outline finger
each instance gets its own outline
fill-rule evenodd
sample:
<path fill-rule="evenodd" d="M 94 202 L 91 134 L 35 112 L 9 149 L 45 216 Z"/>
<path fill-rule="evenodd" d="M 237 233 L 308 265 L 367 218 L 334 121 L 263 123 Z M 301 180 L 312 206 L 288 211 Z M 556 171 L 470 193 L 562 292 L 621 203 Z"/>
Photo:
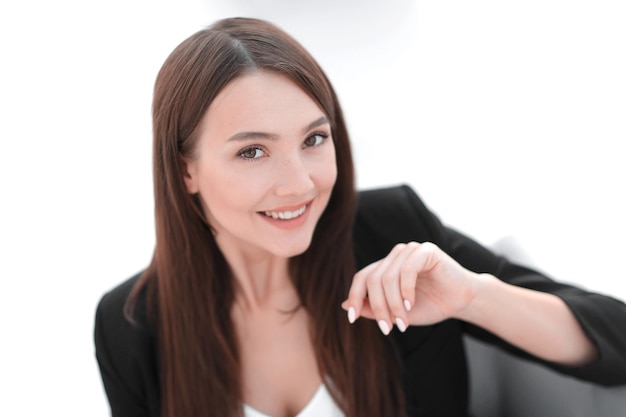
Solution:
<path fill-rule="evenodd" d="M 369 308 L 372 314 L 372 318 L 376 320 L 382 333 L 388 336 L 393 326 L 393 324 L 382 284 L 381 278 L 386 266 L 381 263 L 366 279 L 368 299 L 367 299 Z"/>
<path fill-rule="evenodd" d="M 400 270 L 400 289 L 406 311 L 410 311 L 415 304 L 415 297 L 418 278 L 420 273 L 432 269 L 436 256 L 437 246 L 429 242 L 426 242 L 419 245 L 406 259 Z"/>
<path fill-rule="evenodd" d="M 418 250 L 420 245 L 416 242 L 409 242 L 404 246 L 402 250 L 389 264 L 386 270 L 382 272 L 381 281 L 385 296 L 388 309 L 393 317 L 393 319 L 399 330 L 404 332 L 409 324 L 407 310 L 405 306 L 406 297 L 404 297 L 401 287 L 402 281 L 401 273 L 408 259 Z M 415 291 L 413 286 L 413 292 Z"/>
<path fill-rule="evenodd" d="M 367 293 L 366 279 L 372 270 L 373 270 L 379 265 L 381 261 L 377 261 L 367 266 L 355 274 L 349 291 L 348 298 L 342 304 L 342 308 L 348 312 L 348 319 L 351 324 L 361 315 L 361 310 L 364 300 L 366 299 Z"/>
<path fill-rule="evenodd" d="M 360 316 L 361 317 L 369 319 L 374 320 L 376 319 L 374 314 L 370 306 L 369 299 L 365 299 L 361 307 Z"/>
<path fill-rule="evenodd" d="M 390 267 L 398 262 L 398 258 L 402 258 L 407 246 L 406 244 L 397 244 L 390 252 L 376 267 L 369 271 L 369 275 L 365 278 L 366 282 L 369 307 L 374 318 L 377 322 L 383 334 L 388 335 L 393 327 L 395 320 L 390 310 L 388 301 L 382 281 L 383 277 Z M 389 276 L 392 278 L 388 278 L 390 287 L 393 280 L 398 281 L 397 277 Z M 398 283 L 394 294 L 399 295 L 399 288 Z M 403 325 L 407 321 L 402 321 Z M 407 327 L 403 326 L 403 330 Z"/>

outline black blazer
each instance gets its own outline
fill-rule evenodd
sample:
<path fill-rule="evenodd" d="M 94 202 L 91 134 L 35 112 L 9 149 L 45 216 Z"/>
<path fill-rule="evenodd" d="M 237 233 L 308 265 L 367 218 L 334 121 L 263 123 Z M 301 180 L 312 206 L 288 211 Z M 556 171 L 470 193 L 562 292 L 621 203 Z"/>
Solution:
<path fill-rule="evenodd" d="M 488 272 L 511 284 L 554 294 L 562 298 L 572 311 L 586 333 L 598 347 L 599 359 L 588 366 L 577 368 L 563 367 L 535 358 L 477 327 L 457 320 L 448 320 L 432 326 L 412 326 L 404 333 L 394 330 L 387 339 L 398 348 L 403 364 L 402 376 L 409 416 L 467 416 L 468 400 L 467 371 L 462 334 L 467 332 L 484 341 L 495 344 L 517 355 L 543 364 L 558 371 L 584 380 L 606 385 L 626 384 L 626 305 L 615 299 L 556 282 L 537 272 L 511 263 L 505 258 L 497 256 L 467 237 L 443 225 L 426 207 L 414 192 L 405 186 L 359 192 L 358 208 L 354 230 L 355 256 L 359 268 L 386 256 L 396 243 L 412 241 L 433 242 L 467 268 L 476 272 Z M 96 355 L 113 417 L 160 417 L 159 373 L 156 353 L 156 339 L 145 315 L 145 300 L 139 299 L 136 312 L 138 324 L 132 325 L 124 318 L 122 310 L 125 301 L 139 275 L 136 275 L 104 295 L 97 308 L 95 327 Z"/>

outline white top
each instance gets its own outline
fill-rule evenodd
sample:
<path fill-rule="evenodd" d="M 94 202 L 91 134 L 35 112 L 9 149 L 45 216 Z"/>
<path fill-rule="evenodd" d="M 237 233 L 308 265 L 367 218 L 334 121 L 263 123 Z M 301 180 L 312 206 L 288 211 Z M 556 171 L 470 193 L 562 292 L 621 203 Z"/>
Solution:
<path fill-rule="evenodd" d="M 345 417 L 345 416 L 335 403 L 327 389 L 325 384 L 321 384 L 317 391 L 309 402 L 295 417 Z M 258 411 L 246 404 L 244 404 L 244 417 L 273 417 Z"/>

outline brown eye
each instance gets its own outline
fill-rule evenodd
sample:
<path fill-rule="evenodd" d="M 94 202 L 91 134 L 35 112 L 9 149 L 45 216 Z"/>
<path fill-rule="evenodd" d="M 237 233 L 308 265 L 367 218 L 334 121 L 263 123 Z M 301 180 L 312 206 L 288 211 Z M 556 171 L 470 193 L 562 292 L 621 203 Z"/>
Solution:
<path fill-rule="evenodd" d="M 262 149 L 259 147 L 251 147 L 241 150 L 237 155 L 244 159 L 257 159 L 262 157 L 264 153 Z"/>
<path fill-rule="evenodd" d="M 318 146 L 322 144 L 325 140 L 327 137 L 327 135 L 319 133 L 317 133 L 312 135 L 305 139 L 304 144 L 305 146 L 310 147 Z"/>

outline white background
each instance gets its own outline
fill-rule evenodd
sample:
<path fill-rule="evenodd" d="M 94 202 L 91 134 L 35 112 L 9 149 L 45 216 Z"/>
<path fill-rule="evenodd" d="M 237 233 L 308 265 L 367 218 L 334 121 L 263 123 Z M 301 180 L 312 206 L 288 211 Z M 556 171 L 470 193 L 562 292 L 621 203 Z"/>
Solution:
<path fill-rule="evenodd" d="M 352 136 L 361 188 L 409 182 L 443 221 L 489 245 L 512 235 L 537 265 L 554 277 L 626 299 L 624 260 L 626 225 L 624 142 L 626 138 L 626 5 L 622 0 L 430 1 L 316 1 L 240 0 L 225 2 L 190 0 L 110 0 L 106 2 L 37 0 L 28 2 L 3 2 L 0 8 L 0 285 L 0 416 L 107 416 L 108 411 L 93 353 L 92 331 L 94 307 L 103 292 L 147 265 L 153 248 L 150 104 L 154 78 L 165 57 L 183 39 L 222 16 L 242 15 L 269 18 L 299 39 L 324 66 L 341 99 Z"/>

